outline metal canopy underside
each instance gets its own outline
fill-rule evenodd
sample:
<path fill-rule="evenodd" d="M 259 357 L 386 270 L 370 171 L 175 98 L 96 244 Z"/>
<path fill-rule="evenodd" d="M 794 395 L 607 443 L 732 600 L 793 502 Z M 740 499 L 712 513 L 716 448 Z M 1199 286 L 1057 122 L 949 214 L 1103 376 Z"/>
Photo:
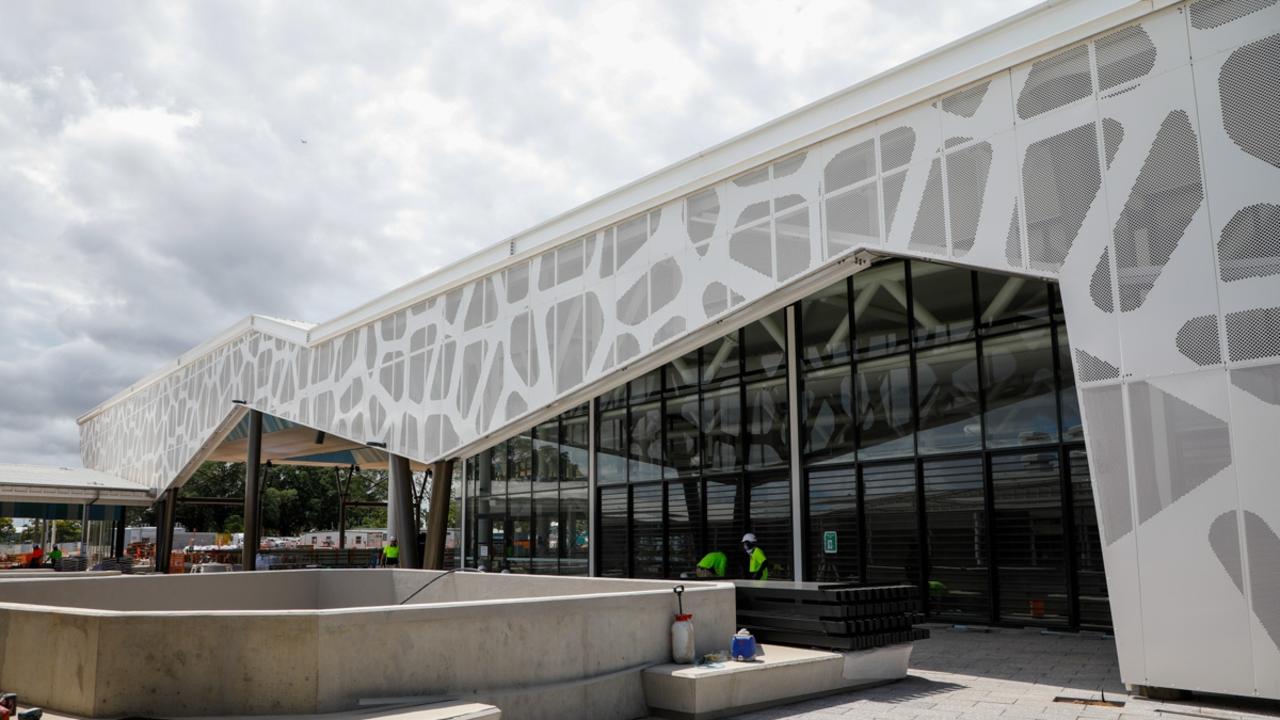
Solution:
<path fill-rule="evenodd" d="M 347 467 L 353 465 L 366 469 L 388 469 L 388 453 L 384 450 L 320 432 L 310 427 L 269 415 L 263 415 L 262 462 L 270 461 L 275 464 L 321 467 Z M 216 462 L 244 462 L 248 452 L 249 420 L 247 415 L 204 460 Z M 425 471 L 428 465 L 416 462 L 411 464 L 413 471 Z"/>

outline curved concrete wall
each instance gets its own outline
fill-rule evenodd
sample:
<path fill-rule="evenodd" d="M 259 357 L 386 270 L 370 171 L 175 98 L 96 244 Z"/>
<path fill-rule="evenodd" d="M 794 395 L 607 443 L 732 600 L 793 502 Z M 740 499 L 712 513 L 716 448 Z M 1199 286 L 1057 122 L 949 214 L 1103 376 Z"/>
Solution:
<path fill-rule="evenodd" d="M 627 718 L 645 714 L 638 667 L 669 660 L 669 626 L 676 608 L 670 582 L 488 575 L 451 576 L 440 581 L 409 605 L 344 606 L 356 597 L 343 586 L 368 588 L 374 602 L 407 595 L 436 573 L 420 571 L 301 571 L 273 573 L 0 581 L 0 678 L 27 702 L 85 716 L 253 714 L 327 712 L 351 708 L 359 699 L 394 696 L 452 696 L 498 703 L 507 719 L 563 717 L 565 707 L 580 708 L 582 717 Z M 735 605 L 732 584 L 689 583 L 684 608 L 694 613 L 698 648 L 705 652 L 726 645 L 734 629 Z M 114 610 L 135 601 L 148 611 Z M 241 609 L 211 609 L 220 601 Z M 189 601 L 201 610 L 175 610 Z"/>

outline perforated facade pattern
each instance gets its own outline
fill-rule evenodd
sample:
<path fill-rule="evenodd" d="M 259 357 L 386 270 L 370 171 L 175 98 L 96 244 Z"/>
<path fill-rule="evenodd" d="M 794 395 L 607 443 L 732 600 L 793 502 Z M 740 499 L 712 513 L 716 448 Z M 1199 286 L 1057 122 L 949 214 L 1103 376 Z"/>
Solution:
<path fill-rule="evenodd" d="M 1280 299 L 1275 214 L 1280 198 L 1280 5 L 1252 0 L 1203 0 L 1177 5 L 957 88 L 837 135 L 602 228 L 583 227 L 547 250 L 318 342 L 253 328 L 83 418 L 82 454 L 85 465 L 160 489 L 174 483 L 236 410 L 234 402 L 423 461 L 449 457 L 487 437 L 514 431 L 567 394 L 606 390 L 624 365 L 649 358 L 754 302 L 778 299 L 799 281 L 863 250 L 1055 279 L 1059 281 L 1077 374 L 1122 672 L 1125 682 L 1280 698 L 1280 623 L 1275 610 L 1280 493 L 1273 470 L 1280 465 L 1280 408 L 1249 372 L 1280 367 Z"/>

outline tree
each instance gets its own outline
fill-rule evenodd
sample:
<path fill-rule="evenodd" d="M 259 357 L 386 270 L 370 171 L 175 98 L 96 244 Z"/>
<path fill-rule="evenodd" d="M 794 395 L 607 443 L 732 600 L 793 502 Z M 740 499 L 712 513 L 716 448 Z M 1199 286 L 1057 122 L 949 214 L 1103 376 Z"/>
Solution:
<path fill-rule="evenodd" d="M 0 543 L 5 544 L 14 544 L 19 542 L 19 533 L 14 524 L 12 518 L 0 518 Z"/>

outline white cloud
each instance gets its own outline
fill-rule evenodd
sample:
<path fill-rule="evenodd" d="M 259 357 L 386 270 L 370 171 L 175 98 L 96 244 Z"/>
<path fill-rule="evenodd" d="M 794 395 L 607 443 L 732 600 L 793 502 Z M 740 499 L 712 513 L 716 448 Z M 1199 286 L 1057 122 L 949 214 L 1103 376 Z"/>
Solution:
<path fill-rule="evenodd" d="M 518 3 L 478 1 L 452 4 L 380 4 L 375 8 L 313 3 L 167 3 L 31 4 L 8 7 L 0 32 L 0 387 L 0 461 L 78 463 L 75 416 L 251 311 L 321 321 L 409 280 L 669 163 L 1022 9 L 1031 2 L 881 3 L 870 0 L 712 2 Z"/>

